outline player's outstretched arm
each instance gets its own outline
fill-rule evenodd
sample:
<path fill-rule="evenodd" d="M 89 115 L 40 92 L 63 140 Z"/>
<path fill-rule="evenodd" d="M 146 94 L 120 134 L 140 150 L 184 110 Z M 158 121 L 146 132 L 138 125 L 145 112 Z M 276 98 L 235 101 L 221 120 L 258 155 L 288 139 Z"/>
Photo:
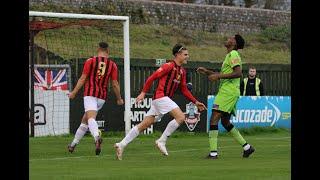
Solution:
<path fill-rule="evenodd" d="M 184 88 L 182 85 L 181 90 L 182 94 L 188 99 L 196 105 L 200 111 L 207 110 L 206 106 L 202 103 L 195 99 L 191 93 L 187 88 L 186 85 Z"/>
<path fill-rule="evenodd" d="M 71 91 L 68 95 L 70 99 L 76 98 L 74 97 L 76 96 L 78 92 L 82 87 L 85 83 L 87 79 L 87 75 L 86 74 L 82 74 L 77 83 L 75 87 L 72 92 Z"/>
<path fill-rule="evenodd" d="M 123 105 L 124 103 L 124 102 L 121 96 L 120 90 L 120 86 L 117 80 L 112 80 L 112 86 L 114 93 L 116 96 L 117 100 L 117 104 L 119 105 Z"/>
<path fill-rule="evenodd" d="M 196 71 L 201 74 L 203 74 L 209 76 L 209 75 L 217 73 L 217 72 L 212 71 L 207 69 L 208 68 L 200 67 L 199 68 L 198 67 Z"/>
<path fill-rule="evenodd" d="M 136 103 L 140 103 L 144 98 L 146 93 L 142 91 L 137 97 L 136 99 Z"/>
<path fill-rule="evenodd" d="M 184 76 L 183 74 L 182 80 L 180 85 L 181 91 L 183 95 L 197 106 L 200 111 L 204 111 L 202 110 L 207 109 L 205 105 L 202 103 L 198 101 L 197 100 L 188 89 L 187 87 L 186 80 L 186 75 L 185 77 L 186 72 L 184 70 Z"/>
<path fill-rule="evenodd" d="M 198 101 L 197 100 L 195 104 L 200 111 L 207 110 L 207 107 L 202 103 Z"/>
<path fill-rule="evenodd" d="M 236 66 L 233 68 L 233 72 L 232 73 L 224 74 L 220 73 L 216 73 L 209 75 L 208 74 L 208 79 L 211 81 L 216 81 L 220 79 L 229 79 L 238 78 L 242 76 L 242 72 L 240 66 Z"/>

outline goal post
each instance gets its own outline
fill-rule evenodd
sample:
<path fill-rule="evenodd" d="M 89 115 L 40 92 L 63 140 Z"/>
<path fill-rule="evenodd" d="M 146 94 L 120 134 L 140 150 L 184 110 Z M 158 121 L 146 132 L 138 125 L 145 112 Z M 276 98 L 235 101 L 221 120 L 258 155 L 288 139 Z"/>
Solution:
<path fill-rule="evenodd" d="M 125 129 L 125 133 L 127 134 L 131 128 L 130 113 L 131 110 L 130 105 L 130 97 L 131 99 L 130 90 L 130 56 L 129 33 L 129 17 L 127 16 L 121 16 L 103 15 L 83 14 L 65 13 L 43 12 L 33 11 L 29 11 L 29 17 L 36 17 L 53 18 L 76 19 L 93 20 L 120 21 L 122 22 L 123 30 L 123 48 L 124 70 L 124 75 L 123 73 L 124 81 L 124 91 L 125 109 L 124 113 Z M 34 56 L 35 55 L 31 54 L 31 62 L 35 63 L 34 62 Z M 30 111 L 31 113 L 35 111 L 32 107 L 35 105 L 33 104 Z M 33 72 L 34 71 L 33 67 L 34 67 L 32 63 L 31 66 L 31 71 Z M 30 118 L 34 118 L 34 114 L 30 114 Z M 30 99 L 30 103 L 34 103 L 34 100 Z M 32 38 L 34 37 L 34 33 L 31 33 Z M 35 123 L 31 120 L 31 125 Z M 30 98 L 34 98 L 33 94 Z M 33 50 L 31 50 L 31 53 L 33 53 Z M 31 92 L 33 92 L 32 89 Z M 31 44 L 33 43 L 32 41 Z"/>

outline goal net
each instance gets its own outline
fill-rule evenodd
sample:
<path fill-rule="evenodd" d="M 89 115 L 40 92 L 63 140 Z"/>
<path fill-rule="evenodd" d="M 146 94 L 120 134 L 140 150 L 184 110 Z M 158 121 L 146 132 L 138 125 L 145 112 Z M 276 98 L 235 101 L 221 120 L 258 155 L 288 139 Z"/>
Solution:
<path fill-rule="evenodd" d="M 110 48 L 110 58 L 123 62 L 124 66 L 123 73 L 118 76 L 124 76 L 124 83 L 120 86 L 125 89 L 124 94 L 125 102 L 130 102 L 130 92 L 129 31 L 129 18 L 125 16 L 91 15 L 87 14 L 57 13 L 29 11 L 29 80 L 29 115 L 30 119 L 29 128 L 29 136 L 36 136 L 70 134 L 70 102 L 67 93 L 73 89 L 72 84 L 76 83 L 82 71 L 84 61 L 89 58 L 96 55 L 99 42 L 103 41 L 108 43 Z M 130 108 L 129 103 L 125 103 L 125 110 L 124 119 L 127 119 Z M 126 133 L 130 128 L 130 124 L 126 123 Z"/>

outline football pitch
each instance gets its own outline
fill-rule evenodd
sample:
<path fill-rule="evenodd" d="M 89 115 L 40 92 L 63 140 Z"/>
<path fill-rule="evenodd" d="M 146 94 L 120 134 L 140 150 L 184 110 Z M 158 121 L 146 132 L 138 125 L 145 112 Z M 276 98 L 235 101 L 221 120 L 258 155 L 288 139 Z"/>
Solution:
<path fill-rule="evenodd" d="M 122 135 L 115 135 L 111 136 L 106 133 L 103 139 L 102 150 L 100 156 L 95 156 L 93 140 L 91 136 L 85 136 L 77 147 L 73 154 L 67 153 L 67 146 L 73 138 L 73 136 L 47 137 L 29 138 L 29 179 L 34 180 L 72 180 L 76 179 L 87 180 L 110 180 L 127 179 L 151 180 L 155 179 L 168 180 L 186 179 L 201 180 L 207 179 L 240 180 L 274 179 L 280 180 L 291 179 L 291 133 L 287 131 L 278 132 L 260 133 L 253 135 L 244 135 L 245 139 L 257 149 L 253 155 L 246 159 L 242 158 L 242 147 L 234 141 L 232 137 L 226 134 L 219 134 L 218 143 L 219 159 L 213 160 L 204 158 L 208 155 L 208 138 L 206 133 L 191 134 L 186 132 L 177 132 L 168 140 L 167 145 L 169 156 L 162 156 L 156 147 L 155 149 L 154 142 L 158 137 L 152 136 L 141 135 L 128 145 L 124 152 L 122 161 L 116 160 L 113 144 L 123 138 Z"/>

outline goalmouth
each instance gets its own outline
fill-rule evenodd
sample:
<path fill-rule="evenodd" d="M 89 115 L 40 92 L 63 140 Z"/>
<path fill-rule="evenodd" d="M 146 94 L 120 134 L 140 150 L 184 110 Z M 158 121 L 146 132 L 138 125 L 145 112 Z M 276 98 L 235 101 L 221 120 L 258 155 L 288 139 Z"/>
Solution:
<path fill-rule="evenodd" d="M 125 133 L 127 134 L 131 128 L 130 125 L 131 125 L 129 116 L 131 111 L 130 106 L 130 97 L 131 99 L 130 90 L 130 58 L 129 35 L 129 16 L 120 16 L 102 15 L 84 14 L 64 13 L 42 12 L 33 11 L 29 11 L 29 17 L 43 17 L 56 18 L 77 19 L 98 20 L 121 21 L 123 28 L 123 48 L 124 70 L 124 87 L 124 91 L 125 109 L 124 113 L 125 129 Z M 31 127 L 34 123 L 34 97 L 35 96 L 31 95 L 31 101 L 30 99 L 31 104 L 30 115 Z M 31 54 L 31 75 L 33 78 L 34 72 L 34 58 Z M 33 85 L 35 84 L 31 83 L 31 94 L 34 93 Z"/>

